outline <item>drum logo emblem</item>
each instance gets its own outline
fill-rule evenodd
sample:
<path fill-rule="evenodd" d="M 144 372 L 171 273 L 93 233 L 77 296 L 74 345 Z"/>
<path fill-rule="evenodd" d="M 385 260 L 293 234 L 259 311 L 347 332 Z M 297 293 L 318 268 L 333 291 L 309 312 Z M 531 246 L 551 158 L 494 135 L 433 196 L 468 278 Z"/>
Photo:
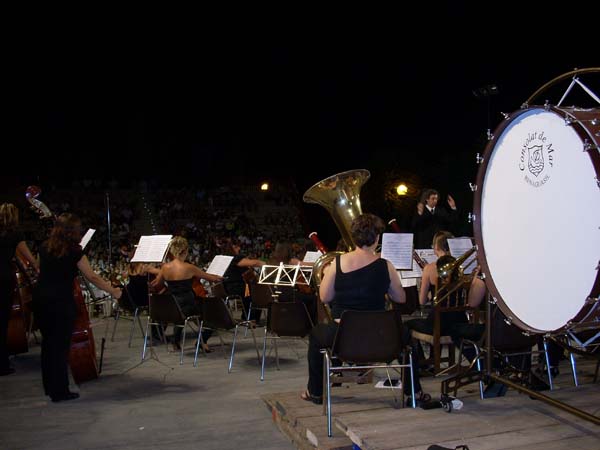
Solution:
<path fill-rule="evenodd" d="M 536 177 L 543 171 L 544 167 L 544 161 L 542 149 L 542 145 L 534 145 L 528 148 L 529 155 L 528 162 L 528 168 L 531 173 Z"/>
<path fill-rule="evenodd" d="M 526 173 L 524 177 L 526 182 L 532 186 L 539 187 L 545 184 L 550 178 L 548 171 L 553 167 L 554 161 L 553 153 L 554 149 L 552 144 L 545 135 L 544 131 L 529 132 L 521 148 L 519 162 L 519 170 L 525 172 L 526 167 L 533 178 Z"/>

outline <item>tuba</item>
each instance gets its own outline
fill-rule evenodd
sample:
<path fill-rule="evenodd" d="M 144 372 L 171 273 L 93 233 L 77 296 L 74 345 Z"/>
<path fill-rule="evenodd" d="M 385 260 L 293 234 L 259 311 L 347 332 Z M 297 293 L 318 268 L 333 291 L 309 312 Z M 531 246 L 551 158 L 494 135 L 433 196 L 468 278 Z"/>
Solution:
<path fill-rule="evenodd" d="M 437 269 L 438 280 L 439 280 L 437 289 L 433 299 L 433 304 L 437 305 L 447 299 L 450 295 L 464 286 L 470 281 L 470 277 L 466 276 L 462 264 L 477 250 L 477 246 L 473 246 L 462 255 L 453 261 L 445 264 Z"/>
<path fill-rule="evenodd" d="M 303 202 L 318 204 L 324 207 L 331 215 L 340 233 L 345 244 L 349 251 L 353 250 L 355 246 L 350 233 L 350 227 L 353 220 L 362 214 L 360 199 L 360 192 L 363 185 L 370 178 L 370 171 L 363 169 L 359 169 L 335 174 L 315 184 L 304 193 Z M 329 264 L 338 254 L 343 254 L 343 251 L 329 251 L 315 261 L 313 268 L 313 279 L 318 289 L 321 282 L 323 268 Z"/>

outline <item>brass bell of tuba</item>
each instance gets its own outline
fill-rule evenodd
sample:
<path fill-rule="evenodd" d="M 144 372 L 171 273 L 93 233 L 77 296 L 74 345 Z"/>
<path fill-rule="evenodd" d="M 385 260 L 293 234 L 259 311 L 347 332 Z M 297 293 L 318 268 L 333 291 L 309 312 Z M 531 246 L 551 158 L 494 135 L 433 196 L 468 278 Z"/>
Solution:
<path fill-rule="evenodd" d="M 461 265 L 477 250 L 477 246 L 473 246 L 462 255 L 456 259 L 437 268 L 437 273 L 439 282 L 433 300 L 433 304 L 436 305 L 447 299 L 450 295 L 464 286 L 470 281 L 470 277 L 467 277 L 464 273 L 464 269 Z"/>
<path fill-rule="evenodd" d="M 351 224 L 354 219 L 362 214 L 360 199 L 360 192 L 363 185 L 370 178 L 370 172 L 364 168 L 335 174 L 315 184 L 306 191 L 303 196 L 303 202 L 318 204 L 322 206 L 329 212 L 341 234 L 343 240 L 349 251 L 353 250 L 355 246 L 350 233 Z M 329 264 L 336 255 L 345 253 L 340 251 L 330 251 L 318 258 L 314 264 L 312 277 L 317 287 L 321 284 L 323 268 Z"/>

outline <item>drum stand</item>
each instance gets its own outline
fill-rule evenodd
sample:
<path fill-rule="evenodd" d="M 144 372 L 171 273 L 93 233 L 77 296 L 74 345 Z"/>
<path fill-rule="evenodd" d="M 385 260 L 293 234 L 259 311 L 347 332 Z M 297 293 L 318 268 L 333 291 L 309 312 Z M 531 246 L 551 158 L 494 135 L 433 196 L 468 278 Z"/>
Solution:
<path fill-rule="evenodd" d="M 447 379 L 443 381 L 441 389 L 442 397 L 447 396 L 451 388 L 456 389 L 465 385 L 486 380 L 492 380 L 503 384 L 529 396 L 536 399 L 598 425 L 600 425 L 600 417 L 588 413 L 584 411 L 540 393 L 493 372 L 492 367 L 492 361 L 493 353 L 491 337 L 492 309 L 489 301 L 486 310 L 486 325 L 485 330 L 486 352 L 485 356 L 486 360 L 485 369 L 481 371 L 479 360 L 479 352 L 467 371 Z M 477 363 L 477 370 L 472 372 L 471 368 Z M 546 362 L 548 366 L 547 358 Z"/>

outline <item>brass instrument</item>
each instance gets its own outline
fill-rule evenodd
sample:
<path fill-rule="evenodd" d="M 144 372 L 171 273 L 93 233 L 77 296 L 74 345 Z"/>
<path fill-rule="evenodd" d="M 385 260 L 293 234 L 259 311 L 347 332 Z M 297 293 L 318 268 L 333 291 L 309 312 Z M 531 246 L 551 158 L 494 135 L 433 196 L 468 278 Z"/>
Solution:
<path fill-rule="evenodd" d="M 313 203 L 321 205 L 329 212 L 341 234 L 343 240 L 349 251 L 355 248 L 350 231 L 351 224 L 354 219 L 362 214 L 360 199 L 360 191 L 363 185 L 370 178 L 370 171 L 363 169 L 359 169 L 335 174 L 315 184 L 304 193 L 303 201 L 307 203 Z M 313 266 L 313 275 L 312 279 L 315 284 L 317 292 L 322 280 L 323 270 L 336 256 L 345 253 L 341 251 L 330 251 L 325 253 L 316 260 Z M 331 311 L 325 306 L 326 313 L 330 322 L 332 321 Z"/>
<path fill-rule="evenodd" d="M 329 177 L 315 184 L 304 193 L 303 202 L 319 204 L 324 207 L 331 215 L 349 251 L 353 250 L 355 246 L 350 233 L 350 227 L 353 220 L 362 214 L 360 199 L 360 191 L 363 185 L 370 177 L 370 171 L 362 169 L 339 173 Z M 322 269 L 338 254 L 344 253 L 339 251 L 328 252 L 317 259 L 313 267 L 313 278 L 319 287 L 322 277 Z"/>
<path fill-rule="evenodd" d="M 465 275 L 462 265 L 477 249 L 477 246 L 474 246 L 458 258 L 453 261 L 443 265 L 437 269 L 438 281 L 438 285 L 433 300 L 433 304 L 436 305 L 444 301 L 452 294 L 467 284 L 471 281 L 471 277 Z"/>

